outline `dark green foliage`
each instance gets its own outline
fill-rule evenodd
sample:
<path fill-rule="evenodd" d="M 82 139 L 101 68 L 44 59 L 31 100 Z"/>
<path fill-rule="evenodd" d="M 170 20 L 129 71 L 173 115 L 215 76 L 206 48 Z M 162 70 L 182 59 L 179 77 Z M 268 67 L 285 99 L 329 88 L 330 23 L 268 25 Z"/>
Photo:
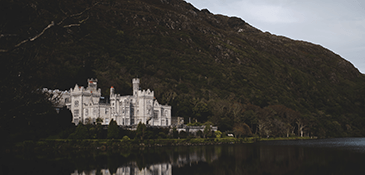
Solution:
<path fill-rule="evenodd" d="M 158 139 L 163 139 L 167 137 L 167 135 L 163 132 L 159 132 L 158 135 Z"/>
<path fill-rule="evenodd" d="M 90 124 L 86 125 L 79 125 L 76 127 L 72 127 L 59 134 L 60 138 L 81 139 L 115 139 L 130 138 L 134 138 L 137 142 L 138 140 L 155 139 L 162 139 L 166 138 L 169 133 L 169 128 L 150 127 L 146 127 L 143 123 L 138 126 L 136 131 L 129 130 L 122 127 L 118 127 L 114 120 L 106 127 L 109 129 L 103 129 L 107 126 L 103 126 L 99 123 L 95 125 Z"/>
<path fill-rule="evenodd" d="M 119 134 L 119 129 L 117 124 L 116 121 L 115 121 L 112 119 L 109 124 L 108 127 L 108 131 L 107 138 L 110 139 L 114 138 L 114 139 L 118 138 Z"/>
<path fill-rule="evenodd" d="M 146 132 L 147 134 L 147 129 L 145 124 L 143 124 L 140 122 L 137 127 L 135 139 L 142 140 L 148 136 L 150 135 L 150 132 L 147 136 Z"/>
<path fill-rule="evenodd" d="M 211 128 L 213 125 L 213 123 L 208 121 L 209 122 L 205 122 L 204 125 L 205 126 L 203 132 L 204 138 L 212 137 L 213 133 L 212 132 L 212 128 Z"/>
<path fill-rule="evenodd" d="M 136 132 L 134 131 L 129 130 L 125 129 L 124 130 L 121 126 L 119 129 L 119 138 L 123 138 L 124 136 L 128 136 L 130 138 L 135 138 L 136 134 Z"/>
<path fill-rule="evenodd" d="M 199 130 L 196 134 L 197 137 L 203 137 L 203 132 Z"/>
<path fill-rule="evenodd" d="M 188 123 L 187 126 L 201 126 L 203 125 L 199 122 L 196 122 L 192 123 Z"/>
<path fill-rule="evenodd" d="M 216 137 L 217 138 L 221 138 L 222 136 L 222 132 L 218 130 L 214 132 L 214 134 Z"/>
<path fill-rule="evenodd" d="M 179 138 L 183 138 L 181 139 L 187 138 L 188 135 L 189 134 L 184 131 L 180 131 L 178 135 L 179 135 Z"/>
<path fill-rule="evenodd" d="M 175 126 L 172 131 L 172 137 L 174 138 L 178 138 L 178 134 L 179 134 Z"/>
<path fill-rule="evenodd" d="M 88 130 L 86 126 L 80 123 L 81 124 L 78 124 L 74 133 L 70 134 L 69 138 L 72 139 L 89 139 L 89 134 Z"/>

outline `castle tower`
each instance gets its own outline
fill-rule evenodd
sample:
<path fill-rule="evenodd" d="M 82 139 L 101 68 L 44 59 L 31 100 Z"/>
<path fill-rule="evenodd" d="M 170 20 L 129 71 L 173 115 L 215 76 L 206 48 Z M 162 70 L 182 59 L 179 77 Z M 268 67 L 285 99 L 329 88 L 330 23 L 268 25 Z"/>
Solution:
<path fill-rule="evenodd" d="M 115 90 L 113 86 L 111 86 L 110 91 L 110 97 L 114 95 L 115 94 Z"/>
<path fill-rule="evenodd" d="M 139 78 L 135 78 L 132 80 L 133 86 L 133 96 L 137 96 L 137 93 L 139 89 L 139 85 L 140 81 Z"/>
<path fill-rule="evenodd" d="M 88 79 L 88 88 L 86 88 L 92 90 L 96 91 L 97 89 L 97 84 L 98 80 L 96 79 L 90 78 L 92 79 Z"/>

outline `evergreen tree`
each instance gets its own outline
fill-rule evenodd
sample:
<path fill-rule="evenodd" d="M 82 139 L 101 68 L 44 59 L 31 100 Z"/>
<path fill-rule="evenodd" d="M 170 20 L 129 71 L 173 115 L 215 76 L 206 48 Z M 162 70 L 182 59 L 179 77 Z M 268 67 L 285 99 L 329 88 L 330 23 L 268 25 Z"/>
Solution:
<path fill-rule="evenodd" d="M 87 127 L 85 126 L 81 123 L 80 122 L 76 128 L 75 132 L 73 133 L 68 137 L 71 139 L 85 139 L 89 138 L 89 135 Z"/>
<path fill-rule="evenodd" d="M 143 124 L 140 122 L 137 127 L 136 136 L 135 138 L 142 140 L 145 138 L 145 134 L 147 129 L 145 124 Z"/>
<path fill-rule="evenodd" d="M 119 129 L 117 124 L 116 121 L 115 121 L 112 119 L 109 124 L 108 129 L 107 138 L 109 139 L 114 138 L 114 139 L 118 138 L 119 133 Z"/>

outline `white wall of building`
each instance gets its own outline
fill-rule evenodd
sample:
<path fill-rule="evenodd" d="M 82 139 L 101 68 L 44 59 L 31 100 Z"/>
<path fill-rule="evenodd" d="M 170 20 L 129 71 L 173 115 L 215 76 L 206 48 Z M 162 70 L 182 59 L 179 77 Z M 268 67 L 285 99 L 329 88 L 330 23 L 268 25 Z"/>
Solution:
<path fill-rule="evenodd" d="M 133 88 L 133 95 L 122 96 L 119 94 L 115 94 L 115 89 L 111 86 L 110 93 L 110 103 L 100 103 L 101 89 L 97 89 L 97 79 L 88 79 L 88 87 L 84 88 L 77 85 L 69 91 L 59 91 L 57 90 L 53 91 L 45 89 L 43 90 L 53 94 L 58 94 L 59 100 L 58 106 L 67 106 L 71 111 L 73 115 L 73 123 L 77 124 L 82 121 L 84 124 L 91 123 L 95 123 L 98 117 L 104 120 L 102 124 L 107 125 L 112 119 L 116 121 L 118 125 L 128 126 L 138 124 L 139 122 L 155 126 L 171 126 L 171 106 L 165 105 L 160 105 L 154 96 L 154 92 L 149 89 L 140 91 L 139 86 L 140 81 L 137 77 L 132 80 Z"/>

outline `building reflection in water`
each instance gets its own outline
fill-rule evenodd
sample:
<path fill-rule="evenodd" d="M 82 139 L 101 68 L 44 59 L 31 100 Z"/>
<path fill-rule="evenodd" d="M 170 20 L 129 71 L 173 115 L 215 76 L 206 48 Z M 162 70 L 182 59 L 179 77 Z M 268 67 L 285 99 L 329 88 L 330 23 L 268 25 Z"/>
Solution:
<path fill-rule="evenodd" d="M 108 168 L 96 170 L 84 171 L 81 172 L 77 170 L 70 174 L 73 175 L 130 175 L 172 175 L 173 173 L 172 169 L 174 167 L 178 168 L 186 166 L 191 166 L 192 164 L 196 164 L 200 162 L 212 162 L 218 159 L 219 155 L 220 154 L 216 151 L 221 149 L 213 149 L 214 151 L 210 149 L 206 149 L 202 148 L 198 148 L 194 150 L 187 151 L 186 149 L 178 154 L 170 154 L 166 157 L 165 162 L 167 163 L 159 163 L 148 165 L 142 168 L 134 161 L 118 167 L 115 172 L 111 172 Z"/>
<path fill-rule="evenodd" d="M 165 163 L 150 165 L 145 167 L 141 169 L 138 168 L 137 164 L 134 162 L 127 166 L 122 166 L 118 168 L 117 169 L 115 173 L 111 173 L 108 169 L 95 170 L 79 172 L 76 169 L 74 173 L 71 173 L 71 175 L 120 175 L 172 175 L 172 167 L 170 163 Z"/>
<path fill-rule="evenodd" d="M 205 153 L 204 154 L 200 154 L 196 151 L 188 154 L 179 154 L 175 160 L 174 162 L 174 159 L 172 157 L 170 158 L 173 165 L 173 166 L 178 167 L 182 167 L 186 165 L 193 164 L 191 163 L 206 162 L 213 162 L 213 161 L 218 159 L 218 155 L 213 152 L 209 154 Z"/>

